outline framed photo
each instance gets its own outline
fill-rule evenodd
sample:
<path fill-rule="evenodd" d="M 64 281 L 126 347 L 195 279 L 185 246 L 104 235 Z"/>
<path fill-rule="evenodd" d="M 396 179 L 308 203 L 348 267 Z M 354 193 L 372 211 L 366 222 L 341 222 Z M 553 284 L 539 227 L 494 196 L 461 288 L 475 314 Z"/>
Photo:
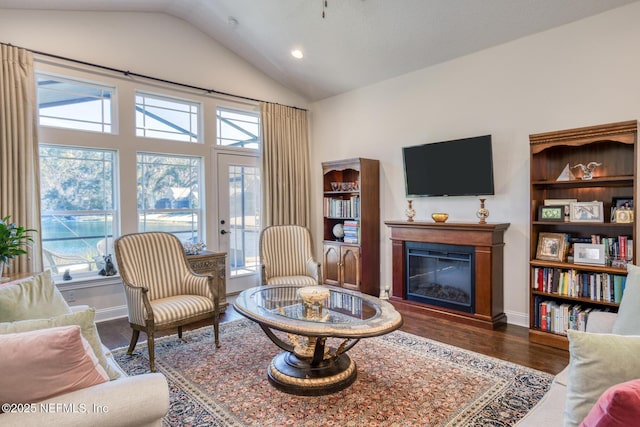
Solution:
<path fill-rule="evenodd" d="M 627 209 L 616 209 L 615 212 L 615 222 L 618 223 L 633 223 L 634 221 L 634 214 L 633 210 Z"/>
<path fill-rule="evenodd" d="M 541 232 L 538 237 L 538 243 L 536 255 L 536 259 L 563 262 L 565 253 L 566 237 L 565 233 L 551 233 Z"/>
<path fill-rule="evenodd" d="M 615 197 L 613 198 L 612 199 L 612 207 L 613 207 L 617 210 L 621 209 L 632 210 L 634 206 L 632 197 Z"/>
<path fill-rule="evenodd" d="M 595 201 L 593 202 L 579 202 L 571 203 L 570 208 L 570 222 L 604 222 L 603 202 L 599 201 Z"/>
<path fill-rule="evenodd" d="M 574 263 L 580 264 L 605 265 L 605 244 L 597 244 L 575 243 L 573 247 L 574 249 Z"/>
<path fill-rule="evenodd" d="M 565 214 L 565 206 L 555 205 L 557 206 L 539 206 L 538 213 L 538 221 L 550 221 L 563 222 Z"/>

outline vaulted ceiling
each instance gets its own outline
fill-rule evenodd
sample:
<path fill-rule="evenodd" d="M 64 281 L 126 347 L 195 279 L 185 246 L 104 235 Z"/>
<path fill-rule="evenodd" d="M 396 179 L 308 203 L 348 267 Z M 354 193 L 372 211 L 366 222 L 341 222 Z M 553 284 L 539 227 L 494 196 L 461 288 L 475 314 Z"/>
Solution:
<path fill-rule="evenodd" d="M 315 101 L 433 65 L 603 12 L 639 0 L 0 0 L 0 14 L 2 8 L 57 10 L 162 12 L 183 19 L 287 87 L 306 97 L 310 101 Z M 291 56 L 292 49 L 300 49 L 305 57 L 297 60 Z"/>

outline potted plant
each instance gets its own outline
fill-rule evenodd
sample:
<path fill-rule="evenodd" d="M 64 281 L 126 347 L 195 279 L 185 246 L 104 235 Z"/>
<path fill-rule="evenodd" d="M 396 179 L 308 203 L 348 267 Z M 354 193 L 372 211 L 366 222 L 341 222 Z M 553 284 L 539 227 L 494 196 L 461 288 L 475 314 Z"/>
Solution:
<path fill-rule="evenodd" d="M 27 229 L 14 223 L 10 222 L 10 216 L 6 216 L 0 219 L 0 277 L 2 277 L 5 264 L 8 264 L 9 260 L 17 256 L 27 253 L 25 246 L 34 241 L 29 233 L 37 231 L 32 229 Z"/>

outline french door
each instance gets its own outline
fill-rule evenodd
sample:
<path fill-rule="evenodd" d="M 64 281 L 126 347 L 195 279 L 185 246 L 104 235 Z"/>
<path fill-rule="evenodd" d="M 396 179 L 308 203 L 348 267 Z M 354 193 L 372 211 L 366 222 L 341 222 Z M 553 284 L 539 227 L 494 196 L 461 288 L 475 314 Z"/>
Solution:
<path fill-rule="evenodd" d="M 218 234 L 220 250 L 227 253 L 227 293 L 236 293 L 259 284 L 259 257 L 258 246 L 261 221 L 260 213 L 261 203 L 261 184 L 258 157 L 249 155 L 217 153 L 218 187 Z"/>

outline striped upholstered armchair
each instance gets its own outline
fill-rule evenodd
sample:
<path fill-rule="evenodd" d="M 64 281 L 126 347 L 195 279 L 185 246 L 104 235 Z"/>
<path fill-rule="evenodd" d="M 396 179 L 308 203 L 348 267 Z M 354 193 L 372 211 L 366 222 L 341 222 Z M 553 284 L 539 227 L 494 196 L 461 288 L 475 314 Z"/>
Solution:
<path fill-rule="evenodd" d="M 219 348 L 219 300 L 218 291 L 221 278 L 196 274 L 190 268 L 182 244 L 176 236 L 163 232 L 146 232 L 123 235 L 115 241 L 115 254 L 125 290 L 130 325 L 132 329 L 132 338 L 127 354 L 131 354 L 136 346 L 140 331 L 147 333 L 150 368 L 151 372 L 155 372 L 154 341 L 154 331 L 177 327 L 179 337 L 182 338 L 182 325 L 213 317 L 215 344 Z"/>
<path fill-rule="evenodd" d="M 311 234 L 307 228 L 296 225 L 279 225 L 266 227 L 261 233 L 259 246 L 261 266 L 261 284 L 265 285 L 278 284 L 318 285 L 322 283 L 320 264 L 313 258 Z"/>

